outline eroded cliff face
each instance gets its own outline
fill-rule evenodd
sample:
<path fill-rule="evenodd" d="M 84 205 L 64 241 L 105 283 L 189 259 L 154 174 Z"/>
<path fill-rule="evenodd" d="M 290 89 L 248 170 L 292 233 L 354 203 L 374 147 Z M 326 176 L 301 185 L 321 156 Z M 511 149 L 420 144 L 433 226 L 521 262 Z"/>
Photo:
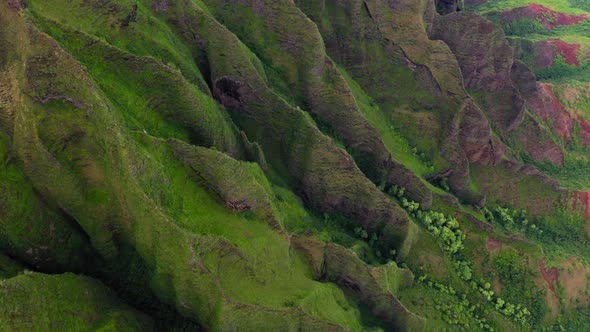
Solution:
<path fill-rule="evenodd" d="M 506 139 L 510 137 L 515 138 L 530 155 L 534 159 L 550 161 L 563 167 L 564 157 L 560 146 L 550 138 L 550 133 L 534 118 L 547 119 L 547 112 L 562 117 L 567 117 L 566 113 L 554 108 L 554 103 L 546 101 L 552 97 L 537 83 L 531 71 L 523 63 L 515 61 L 512 48 L 506 39 L 502 30 L 486 19 L 469 11 L 436 17 L 433 27 L 432 37 L 445 41 L 456 55 L 465 78 L 466 87 L 485 111 L 500 135 Z M 561 135 L 567 137 L 572 124 L 558 118 L 553 129 Z M 533 113 L 536 117 L 529 115 L 527 111 Z"/>
<path fill-rule="evenodd" d="M 555 132 L 567 142 L 575 138 L 573 121 L 548 85 L 538 83 L 527 65 L 515 59 L 513 49 L 501 29 L 482 16 L 465 12 L 461 1 L 365 0 L 340 1 L 240 0 L 47 1 L 29 0 L 0 2 L 0 185 L 0 267 L 4 298 L 27 307 L 18 289 L 62 282 L 77 293 L 102 290 L 89 280 L 72 281 L 72 275 L 15 277 L 26 266 L 43 273 L 79 272 L 101 280 L 126 302 L 154 318 L 150 319 L 126 306 L 114 306 L 115 294 L 93 297 L 85 312 L 106 308 L 127 318 L 131 329 L 162 329 L 335 331 L 374 328 L 386 330 L 420 330 L 473 324 L 481 329 L 531 327 L 543 320 L 543 312 L 523 322 L 491 307 L 461 318 L 429 318 L 436 296 L 424 295 L 445 290 L 423 280 L 445 280 L 477 301 L 482 294 L 455 267 L 467 266 L 479 275 L 495 268 L 492 263 L 474 264 L 494 230 L 477 209 L 494 204 L 534 210 L 531 215 L 553 215 L 571 194 L 521 159 L 515 151 L 524 150 L 531 158 L 564 166 L 563 148 L 550 136 Z M 0 328 L 19 329 L 23 321 L 5 309 L 11 301 L 0 302 Z M 527 254 L 532 262 L 543 256 L 539 247 Z M 538 187 L 525 200 L 517 193 Z M 506 247 L 513 246 L 508 238 L 495 234 Z M 68 307 L 75 301 L 75 295 L 58 304 Z M 63 289 L 55 287 L 49 296 L 61 296 Z M 46 330 L 51 321 L 30 326 Z M 104 324 L 128 327 L 115 319 Z M 451 302 L 459 298 L 446 289 Z M 64 330 L 78 323 L 67 321 Z M 46 307 L 33 308 L 43 315 Z"/>

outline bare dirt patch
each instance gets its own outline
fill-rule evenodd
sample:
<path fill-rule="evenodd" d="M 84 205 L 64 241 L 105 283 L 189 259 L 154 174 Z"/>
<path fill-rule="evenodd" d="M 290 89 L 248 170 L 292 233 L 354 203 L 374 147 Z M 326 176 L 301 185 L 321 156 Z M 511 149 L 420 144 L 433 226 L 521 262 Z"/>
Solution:
<path fill-rule="evenodd" d="M 582 131 L 581 135 L 582 137 L 582 143 L 585 145 L 590 145 L 590 124 L 583 118 L 579 115 L 577 117 L 581 127 Z"/>
<path fill-rule="evenodd" d="M 579 258 L 573 257 L 559 264 L 562 270 L 560 273 L 561 286 L 563 286 L 566 306 L 573 307 L 586 306 L 590 304 L 590 297 L 587 292 L 588 286 L 588 276 L 590 273 L 590 267 L 584 265 Z"/>
<path fill-rule="evenodd" d="M 554 39 L 547 41 L 554 46 L 558 54 L 562 56 L 567 64 L 578 66 L 580 66 L 580 63 L 578 59 L 578 55 L 580 51 L 581 45 L 579 44 L 571 44 L 559 39 Z"/>
<path fill-rule="evenodd" d="M 539 270 L 544 279 L 548 285 L 549 289 L 557 296 L 557 294 L 555 288 L 558 283 L 559 279 L 558 270 L 554 267 L 547 269 L 543 260 L 539 260 Z"/>
<path fill-rule="evenodd" d="M 579 209 L 583 210 L 584 215 L 584 219 L 587 220 L 590 212 L 590 192 L 576 192 L 573 196 L 572 208 L 575 212 Z"/>
<path fill-rule="evenodd" d="M 498 240 L 493 238 L 488 238 L 486 245 L 486 247 L 489 252 L 493 252 L 500 248 L 502 245 L 501 241 Z"/>

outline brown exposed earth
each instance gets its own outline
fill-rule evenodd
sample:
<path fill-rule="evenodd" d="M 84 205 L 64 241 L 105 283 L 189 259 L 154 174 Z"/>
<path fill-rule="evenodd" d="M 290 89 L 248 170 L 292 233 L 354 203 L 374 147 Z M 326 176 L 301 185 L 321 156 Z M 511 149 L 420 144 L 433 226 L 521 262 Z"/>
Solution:
<path fill-rule="evenodd" d="M 578 208 L 578 202 L 581 203 L 580 209 L 583 210 L 584 215 L 584 219 L 587 220 L 590 212 L 590 207 L 589 203 L 590 199 L 590 192 L 577 192 L 576 194 L 575 192 L 573 199 L 572 208 L 575 212 Z"/>
<path fill-rule="evenodd" d="M 590 273 L 590 268 L 584 266 L 580 259 L 575 257 L 573 257 L 560 263 L 560 279 L 563 287 L 566 305 L 569 306 L 579 306 L 588 305 L 590 298 L 584 290 L 586 290 L 588 286 L 588 273 Z"/>
<path fill-rule="evenodd" d="M 570 136 L 573 125 L 573 121 L 569 113 L 565 109 L 552 89 L 551 85 L 544 83 L 539 84 L 541 98 L 538 98 L 544 103 L 546 107 L 542 108 L 547 113 L 543 114 L 536 114 L 541 116 L 543 120 L 551 120 L 553 132 L 559 137 L 560 137 L 566 142 L 568 141 Z"/>
<path fill-rule="evenodd" d="M 491 252 L 501 247 L 502 245 L 502 244 L 499 240 L 492 238 L 488 238 L 486 245 L 486 249 L 490 252 Z"/>
<path fill-rule="evenodd" d="M 578 115 L 577 117 L 579 121 L 582 131 L 581 135 L 582 137 L 582 143 L 585 145 L 590 145 L 590 125 L 585 119 Z"/>
<path fill-rule="evenodd" d="M 571 44 L 559 39 L 554 39 L 547 41 L 550 44 L 555 48 L 558 54 L 562 56 L 567 64 L 573 65 L 580 66 L 580 63 L 578 59 L 578 55 L 581 47 L 580 44 Z"/>
<path fill-rule="evenodd" d="M 539 262 L 539 270 L 547 284 L 548 284 L 549 289 L 557 296 L 557 294 L 555 290 L 555 285 L 557 285 L 558 281 L 558 272 L 557 268 L 553 267 L 548 269 L 546 269 L 545 263 L 542 259 Z"/>

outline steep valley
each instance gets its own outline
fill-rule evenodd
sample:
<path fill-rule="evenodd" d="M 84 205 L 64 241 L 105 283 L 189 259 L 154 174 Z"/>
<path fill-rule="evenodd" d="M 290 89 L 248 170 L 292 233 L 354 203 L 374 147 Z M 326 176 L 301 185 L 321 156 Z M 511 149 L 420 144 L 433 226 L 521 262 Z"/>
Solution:
<path fill-rule="evenodd" d="M 0 331 L 589 331 L 590 327 L 590 5 L 581 0 L 171 0 L 0 0 Z"/>

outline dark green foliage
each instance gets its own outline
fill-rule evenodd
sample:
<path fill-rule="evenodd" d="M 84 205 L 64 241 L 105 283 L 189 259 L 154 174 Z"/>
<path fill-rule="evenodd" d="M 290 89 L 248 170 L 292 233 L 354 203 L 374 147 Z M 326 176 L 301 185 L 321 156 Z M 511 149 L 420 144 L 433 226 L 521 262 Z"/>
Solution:
<path fill-rule="evenodd" d="M 441 313 L 443 319 L 447 324 L 468 329 L 477 329 L 485 331 L 494 331 L 494 329 L 485 318 L 481 316 L 482 312 L 481 307 L 472 303 L 468 300 L 465 294 L 459 294 L 452 286 L 448 286 L 441 283 L 430 280 L 427 275 L 421 275 L 417 281 L 440 293 L 434 298 L 435 307 L 436 311 Z"/>
<path fill-rule="evenodd" d="M 547 31 L 539 20 L 535 19 L 530 19 L 525 18 L 516 20 L 511 23 L 507 24 L 502 24 L 501 26 L 507 35 L 512 36 L 522 36 L 535 33 L 542 34 L 547 33 Z"/>
<path fill-rule="evenodd" d="M 501 225 L 508 233 L 518 233 L 539 235 L 544 233 L 542 229 L 541 229 L 535 224 L 529 222 L 526 211 L 522 209 L 517 210 L 508 208 L 496 207 L 490 210 L 487 208 L 483 208 L 483 213 L 488 222 Z"/>
<path fill-rule="evenodd" d="M 590 11 L 590 3 L 585 0 L 568 0 L 569 3 L 573 6 L 577 8 L 584 9 L 582 10 Z"/>
<path fill-rule="evenodd" d="M 152 320 L 143 314 L 120 302 L 111 291 L 99 282 L 90 278 L 72 274 L 54 275 L 45 275 L 37 273 L 26 273 L 13 278 L 0 281 L 0 331 L 11 331 L 20 330 L 25 331 L 104 330 L 147 331 L 156 331 Z"/>
<path fill-rule="evenodd" d="M 442 245 L 442 249 L 451 254 L 459 252 L 463 247 L 465 236 L 459 227 L 458 221 L 452 217 L 446 216 L 442 213 L 433 211 L 421 211 L 419 203 L 409 200 L 404 196 L 405 192 L 404 188 L 396 186 L 392 186 L 388 191 L 390 195 L 397 198 L 400 202 L 400 206 L 404 208 L 409 214 L 429 231 Z"/>
<path fill-rule="evenodd" d="M 547 309 L 544 300 L 544 292 L 537 289 L 532 276 L 524 266 L 523 257 L 520 256 L 516 250 L 511 249 L 507 249 L 500 252 L 494 259 L 494 267 L 496 271 L 503 288 L 501 293 L 507 301 L 517 304 L 516 308 L 512 305 L 509 309 L 506 303 L 505 310 L 518 314 L 520 309 L 523 306 L 530 309 L 532 327 L 540 327 Z M 517 319 L 525 318 L 517 316 Z"/>
<path fill-rule="evenodd" d="M 572 311 L 565 314 L 559 315 L 556 322 L 551 326 L 543 327 L 543 331 L 551 332 L 574 331 L 588 331 L 590 328 L 590 308 L 578 308 Z"/>
<path fill-rule="evenodd" d="M 535 75 L 539 80 L 550 81 L 558 81 L 564 78 L 574 78 L 578 77 L 582 72 L 582 76 L 585 76 L 590 70 L 590 61 L 584 61 L 581 66 L 572 65 L 567 63 L 563 57 L 559 55 L 551 66 L 547 68 L 543 68 L 535 70 Z"/>

